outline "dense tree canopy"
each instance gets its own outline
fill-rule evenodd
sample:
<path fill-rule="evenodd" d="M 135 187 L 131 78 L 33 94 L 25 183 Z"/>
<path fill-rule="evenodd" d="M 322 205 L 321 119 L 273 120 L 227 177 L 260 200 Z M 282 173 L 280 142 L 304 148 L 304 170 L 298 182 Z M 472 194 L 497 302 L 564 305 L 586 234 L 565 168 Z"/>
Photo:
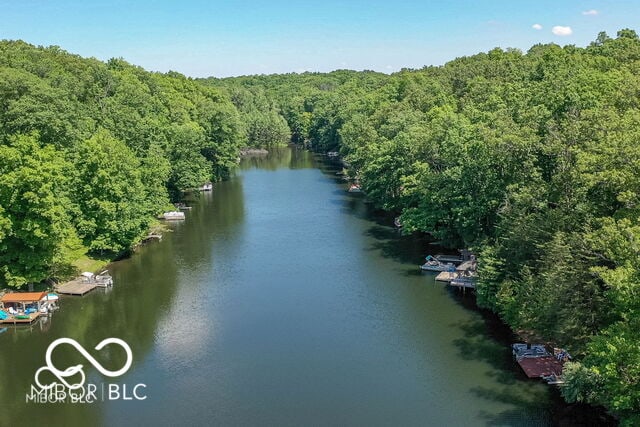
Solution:
<path fill-rule="evenodd" d="M 169 205 L 169 196 L 227 176 L 237 162 L 239 147 L 245 144 L 240 117 L 232 103 L 219 90 L 202 85 L 176 73 L 160 74 L 147 72 L 120 59 L 113 59 L 106 63 L 69 54 L 56 47 L 35 47 L 22 42 L 1 41 L 0 46 L 0 283 L 18 287 L 54 276 L 80 253 L 116 254 L 129 248 L 143 236 L 154 217 Z"/>

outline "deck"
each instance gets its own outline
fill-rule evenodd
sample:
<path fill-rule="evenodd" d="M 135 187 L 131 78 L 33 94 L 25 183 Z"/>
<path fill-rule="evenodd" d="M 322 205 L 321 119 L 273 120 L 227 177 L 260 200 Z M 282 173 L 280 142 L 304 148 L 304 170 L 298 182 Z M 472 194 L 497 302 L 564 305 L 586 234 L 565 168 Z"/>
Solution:
<path fill-rule="evenodd" d="M 22 324 L 30 324 L 32 323 L 39 318 L 40 314 L 39 312 L 29 314 L 29 319 L 16 319 L 13 315 L 8 318 L 3 320 L 0 320 L 0 324 L 9 324 L 13 325 Z"/>
<path fill-rule="evenodd" d="M 449 283 L 453 280 L 457 278 L 457 274 L 455 272 L 451 272 L 443 271 L 438 274 L 435 279 L 437 281 Z"/>
<path fill-rule="evenodd" d="M 461 272 L 468 271 L 475 271 L 476 267 L 474 261 L 465 261 L 456 267 L 457 272 L 458 271 L 463 271 Z"/>
<path fill-rule="evenodd" d="M 517 361 L 525 373 L 529 378 L 536 378 L 547 377 L 551 375 L 559 376 L 562 374 L 563 364 L 553 356 L 536 357 L 524 357 Z"/>
<path fill-rule="evenodd" d="M 90 283 L 81 281 L 76 279 L 56 287 L 56 291 L 61 294 L 70 295 L 82 296 L 95 289 L 98 285 L 95 283 Z"/>

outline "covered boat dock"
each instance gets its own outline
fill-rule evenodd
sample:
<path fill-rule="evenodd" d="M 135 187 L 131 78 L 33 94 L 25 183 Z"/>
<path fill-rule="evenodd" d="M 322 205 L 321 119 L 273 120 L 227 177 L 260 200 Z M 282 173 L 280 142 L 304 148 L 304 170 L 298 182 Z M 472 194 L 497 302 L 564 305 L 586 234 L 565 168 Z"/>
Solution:
<path fill-rule="evenodd" d="M 40 315 L 41 304 L 47 295 L 47 292 L 29 292 L 23 293 L 19 292 L 4 294 L 0 299 L 0 307 L 2 310 L 0 313 L 0 324 L 32 324 Z"/>

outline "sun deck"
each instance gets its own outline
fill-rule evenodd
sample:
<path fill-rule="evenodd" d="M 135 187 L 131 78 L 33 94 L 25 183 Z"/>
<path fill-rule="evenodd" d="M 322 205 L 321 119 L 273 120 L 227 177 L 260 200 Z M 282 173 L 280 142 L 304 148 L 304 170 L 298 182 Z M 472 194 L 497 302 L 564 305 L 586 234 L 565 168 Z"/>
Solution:
<path fill-rule="evenodd" d="M 57 292 L 61 294 L 69 295 L 82 296 L 90 292 L 96 288 L 98 284 L 85 282 L 80 279 L 78 279 L 65 283 L 56 287 Z"/>

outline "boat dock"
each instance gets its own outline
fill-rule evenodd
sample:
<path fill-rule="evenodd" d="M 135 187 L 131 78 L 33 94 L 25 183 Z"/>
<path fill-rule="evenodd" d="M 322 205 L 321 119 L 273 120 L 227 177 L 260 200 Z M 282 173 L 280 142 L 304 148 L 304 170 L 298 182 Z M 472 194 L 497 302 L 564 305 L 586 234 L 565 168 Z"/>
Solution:
<path fill-rule="evenodd" d="M 82 296 L 92 291 L 97 287 L 108 287 L 113 285 L 112 277 L 108 273 L 106 270 L 96 275 L 89 272 L 85 272 L 79 277 L 69 282 L 56 286 L 57 293 L 68 295 Z"/>
<path fill-rule="evenodd" d="M 47 292 L 15 292 L 4 294 L 0 299 L 0 324 L 9 324 L 14 325 L 25 324 L 29 325 L 36 321 L 41 315 L 40 311 L 44 300 L 47 296 Z"/>
<path fill-rule="evenodd" d="M 564 383 L 562 378 L 563 366 L 565 362 L 570 359 L 569 353 L 562 349 L 554 349 L 553 354 L 542 344 L 528 344 L 518 343 L 512 345 L 512 351 L 517 363 L 518 363 L 528 378 L 541 378 L 553 385 L 560 385 Z"/>
<path fill-rule="evenodd" d="M 88 293 L 95 289 L 97 286 L 96 284 L 92 283 L 85 282 L 80 279 L 76 279 L 58 286 L 56 288 L 57 293 L 68 295 L 83 296 Z"/>
<path fill-rule="evenodd" d="M 449 283 L 456 278 L 456 273 L 454 272 L 443 271 L 438 274 L 435 279 L 437 281 Z"/>
<path fill-rule="evenodd" d="M 477 267 L 475 259 L 471 260 L 465 261 L 456 267 L 455 271 L 441 271 L 434 280 L 447 283 L 452 286 L 464 289 L 469 288 L 474 290 L 477 277 L 476 269 Z"/>
<path fill-rule="evenodd" d="M 39 311 L 34 313 L 30 313 L 27 318 L 17 318 L 15 315 L 3 320 L 0 320 L 0 324 L 23 325 L 29 325 L 36 321 L 40 316 Z"/>

